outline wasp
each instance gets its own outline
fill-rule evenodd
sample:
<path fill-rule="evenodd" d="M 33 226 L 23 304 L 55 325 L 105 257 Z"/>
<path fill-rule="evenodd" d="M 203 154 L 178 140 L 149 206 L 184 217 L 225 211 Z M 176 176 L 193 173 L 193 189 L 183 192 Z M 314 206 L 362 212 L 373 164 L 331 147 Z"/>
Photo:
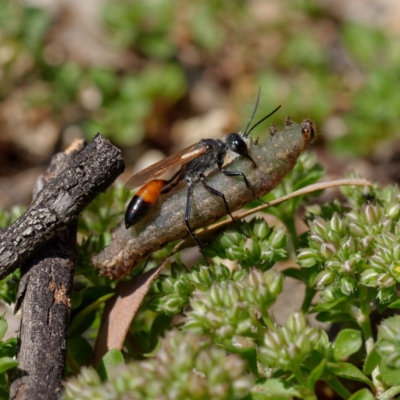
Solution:
<path fill-rule="evenodd" d="M 233 177 L 240 176 L 243 180 L 247 188 L 256 199 L 254 191 L 244 173 L 240 171 L 235 171 L 224 168 L 224 161 L 229 150 L 250 161 L 255 169 L 257 166 L 250 154 L 245 140 L 253 129 L 276 112 L 280 106 L 249 128 L 257 108 L 260 94 L 259 92 L 254 110 L 245 129 L 244 133 L 229 133 L 222 139 L 204 139 L 152 165 L 133 176 L 127 181 L 126 186 L 131 189 L 141 186 L 142 187 L 131 200 L 127 207 L 125 215 L 125 227 L 128 229 L 138 223 L 148 214 L 160 195 L 168 193 L 172 189 L 180 182 L 184 180 L 187 186 L 187 194 L 185 216 L 185 222 L 187 230 L 199 248 L 207 263 L 207 259 L 203 247 L 190 225 L 191 203 L 194 182 L 199 181 L 210 194 L 219 197 L 223 202 L 227 213 L 235 224 L 236 223 L 224 194 L 208 184 L 206 174 L 216 169 L 222 174 Z M 166 172 L 177 167 L 181 168 L 168 180 L 156 179 Z M 236 225 L 240 232 L 240 227 Z"/>

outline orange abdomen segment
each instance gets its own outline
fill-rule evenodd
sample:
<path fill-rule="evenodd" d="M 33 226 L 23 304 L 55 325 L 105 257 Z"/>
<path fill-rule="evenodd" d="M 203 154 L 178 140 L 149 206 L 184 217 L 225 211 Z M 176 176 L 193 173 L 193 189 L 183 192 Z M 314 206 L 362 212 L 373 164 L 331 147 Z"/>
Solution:
<path fill-rule="evenodd" d="M 139 197 L 144 201 L 151 204 L 151 205 L 154 204 L 159 196 L 162 189 L 165 185 L 165 181 L 163 180 L 158 179 L 150 182 L 143 186 L 135 195 Z"/>
<path fill-rule="evenodd" d="M 136 194 L 132 199 L 129 204 L 126 210 L 125 217 L 125 222 L 126 230 L 139 222 L 148 214 L 151 209 L 153 205 L 157 200 L 163 187 L 166 185 L 166 181 L 157 179 L 150 182 L 144 185 Z"/>

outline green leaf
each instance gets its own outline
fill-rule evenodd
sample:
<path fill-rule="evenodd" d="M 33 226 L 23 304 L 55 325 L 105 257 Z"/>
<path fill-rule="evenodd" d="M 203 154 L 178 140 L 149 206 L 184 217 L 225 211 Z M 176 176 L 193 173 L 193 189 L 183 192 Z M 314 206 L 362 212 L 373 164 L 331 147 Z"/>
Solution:
<path fill-rule="evenodd" d="M 323 373 L 326 365 L 326 359 L 325 359 L 321 361 L 319 365 L 312 370 L 307 380 L 307 386 L 312 390 L 314 390 L 316 383 L 319 380 Z"/>
<path fill-rule="evenodd" d="M 330 372 L 338 377 L 358 381 L 364 382 L 374 390 L 374 385 L 358 368 L 353 365 L 349 363 L 341 362 L 335 363 L 327 363 L 327 367 Z"/>
<path fill-rule="evenodd" d="M 381 359 L 381 356 L 379 355 L 374 347 L 370 353 L 367 356 L 364 363 L 363 370 L 364 374 L 369 375 L 370 375 L 379 363 Z"/>
<path fill-rule="evenodd" d="M 71 310 L 73 310 L 77 309 L 81 305 L 83 298 L 81 293 L 77 292 L 73 292 L 71 298 Z"/>
<path fill-rule="evenodd" d="M 333 349 L 334 349 L 334 359 L 338 361 L 347 357 L 357 352 L 361 347 L 363 342 L 361 332 L 356 330 L 350 329 L 345 329 L 340 331 L 335 341 Z"/>
<path fill-rule="evenodd" d="M 380 365 L 380 370 L 381 378 L 383 382 L 390 386 L 399 386 L 400 384 L 400 369 L 398 369 L 392 368 L 388 366 L 383 362 L 381 362 Z"/>
<path fill-rule="evenodd" d="M 102 359 L 99 367 L 98 370 L 99 375 L 102 380 L 102 381 L 106 381 L 108 378 L 109 373 L 111 369 L 117 365 L 125 364 L 124 363 L 124 358 L 121 351 L 117 349 L 112 349 L 105 354 Z"/>
<path fill-rule="evenodd" d="M 224 344 L 219 344 L 220 347 L 222 347 L 232 353 L 240 355 L 243 359 L 247 361 L 250 370 L 255 376 L 259 375 L 258 371 L 257 362 L 257 352 L 255 348 L 253 347 L 237 348 L 233 346 Z"/>
<path fill-rule="evenodd" d="M 334 301 L 327 303 L 328 302 L 320 303 L 316 304 L 316 305 L 311 312 L 313 313 L 316 312 L 320 312 L 332 310 L 332 309 L 337 308 L 338 305 L 346 301 L 346 299 L 344 296 Z"/>
<path fill-rule="evenodd" d="M 146 352 L 152 352 L 159 342 L 159 337 L 163 335 L 163 334 L 171 324 L 172 320 L 173 317 L 162 313 L 155 318 L 151 328 L 149 342 L 149 346 Z"/>
<path fill-rule="evenodd" d="M 364 388 L 365 389 L 362 389 L 353 394 L 349 399 L 350 400 L 374 400 L 375 398 L 375 397 L 368 389 Z"/>
<path fill-rule="evenodd" d="M 396 300 L 391 303 L 390 302 L 389 308 L 400 308 L 400 299 L 398 299 Z"/>
<path fill-rule="evenodd" d="M 83 365 L 87 363 L 91 359 L 93 355 L 93 351 L 91 346 L 87 339 L 80 336 L 68 340 L 68 351 L 70 354 L 79 365 Z"/>
<path fill-rule="evenodd" d="M 0 341 L 2 340 L 8 328 L 8 324 L 4 317 L 1 317 L 0 320 Z"/>
<path fill-rule="evenodd" d="M 0 388 L 0 400 L 8 400 L 9 398 L 9 392 L 5 389 L 1 387 Z"/>
<path fill-rule="evenodd" d="M 110 298 L 114 296 L 114 293 L 108 293 L 95 301 L 85 308 L 79 313 L 75 317 L 72 321 L 69 328 L 69 333 L 70 337 L 76 336 L 81 333 L 81 329 L 80 325 L 87 325 L 83 323 L 86 321 L 89 315 L 96 311 L 99 306 L 105 302 Z"/>
<path fill-rule="evenodd" d="M 267 379 L 264 383 L 255 385 L 252 389 L 250 395 L 252 400 L 284 400 L 291 399 L 294 397 L 302 398 L 301 393 L 294 388 L 293 388 L 291 384 L 286 381 L 282 381 L 278 379 Z"/>
<path fill-rule="evenodd" d="M 5 341 L 0 343 L 0 358 L 6 356 L 10 357 L 14 357 L 16 355 L 17 349 L 17 338 L 13 337 Z"/>
<path fill-rule="evenodd" d="M 0 358 L 0 373 L 3 373 L 8 370 L 17 366 L 18 366 L 18 362 L 12 358 L 10 357 L 4 357 Z"/>

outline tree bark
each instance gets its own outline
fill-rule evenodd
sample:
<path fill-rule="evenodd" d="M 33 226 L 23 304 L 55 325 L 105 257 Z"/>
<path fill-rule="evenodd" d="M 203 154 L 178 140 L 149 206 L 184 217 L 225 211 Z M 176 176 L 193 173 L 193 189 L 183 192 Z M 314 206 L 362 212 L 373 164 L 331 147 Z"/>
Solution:
<path fill-rule="evenodd" d="M 18 350 L 17 359 L 19 363 L 10 392 L 10 399 L 37 399 L 50 400 L 60 398 L 62 391 L 61 383 L 65 367 L 65 363 L 70 305 L 71 290 L 76 253 L 76 234 L 77 222 L 72 222 L 68 228 L 46 244 L 40 255 L 21 268 L 22 276 L 20 284 L 18 303 L 22 302 L 20 327 L 18 337 Z"/>
<path fill-rule="evenodd" d="M 22 265 L 42 246 L 67 227 L 71 222 L 76 221 L 79 214 L 87 204 L 108 187 L 124 169 L 124 164 L 119 150 L 101 135 L 97 135 L 83 150 L 70 159 L 68 166 L 57 176 L 49 181 L 47 185 L 40 190 L 29 209 L 16 221 L 9 227 L 0 230 L 0 280 Z"/>
<path fill-rule="evenodd" d="M 119 151 L 101 136 L 97 136 L 88 146 L 78 153 L 76 151 L 59 154 L 53 157 L 51 165 L 45 175 L 38 179 L 35 198 L 29 210 L 21 218 L 14 232 L 23 227 L 34 225 L 30 218 L 37 213 L 42 215 L 51 209 L 50 215 L 54 216 L 54 221 L 48 224 L 42 219 L 44 233 L 40 231 L 39 240 L 35 240 L 29 235 L 28 243 L 29 251 L 19 251 L 17 263 L 12 266 L 18 265 L 36 249 L 41 248 L 21 268 L 22 276 L 15 310 L 21 307 L 21 317 L 17 358 L 19 365 L 15 372 L 10 392 L 10 399 L 58 399 L 62 392 L 61 382 L 65 367 L 70 301 L 76 252 L 77 217 L 80 210 L 111 183 L 122 171 L 124 167 Z M 70 203 L 74 200 L 78 201 L 78 205 Z M 8 242 L 12 244 L 12 236 Z"/>

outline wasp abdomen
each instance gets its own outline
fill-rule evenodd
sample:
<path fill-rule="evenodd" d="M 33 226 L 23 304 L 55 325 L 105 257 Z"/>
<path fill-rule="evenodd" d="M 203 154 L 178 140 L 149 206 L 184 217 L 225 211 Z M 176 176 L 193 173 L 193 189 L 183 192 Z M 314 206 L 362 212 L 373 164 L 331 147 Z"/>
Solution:
<path fill-rule="evenodd" d="M 164 180 L 156 179 L 144 185 L 136 194 L 132 199 L 129 204 L 126 210 L 125 217 L 125 225 L 127 229 L 133 226 L 142 220 L 148 213 L 153 205 L 157 200 L 163 188 L 167 182 Z"/>

